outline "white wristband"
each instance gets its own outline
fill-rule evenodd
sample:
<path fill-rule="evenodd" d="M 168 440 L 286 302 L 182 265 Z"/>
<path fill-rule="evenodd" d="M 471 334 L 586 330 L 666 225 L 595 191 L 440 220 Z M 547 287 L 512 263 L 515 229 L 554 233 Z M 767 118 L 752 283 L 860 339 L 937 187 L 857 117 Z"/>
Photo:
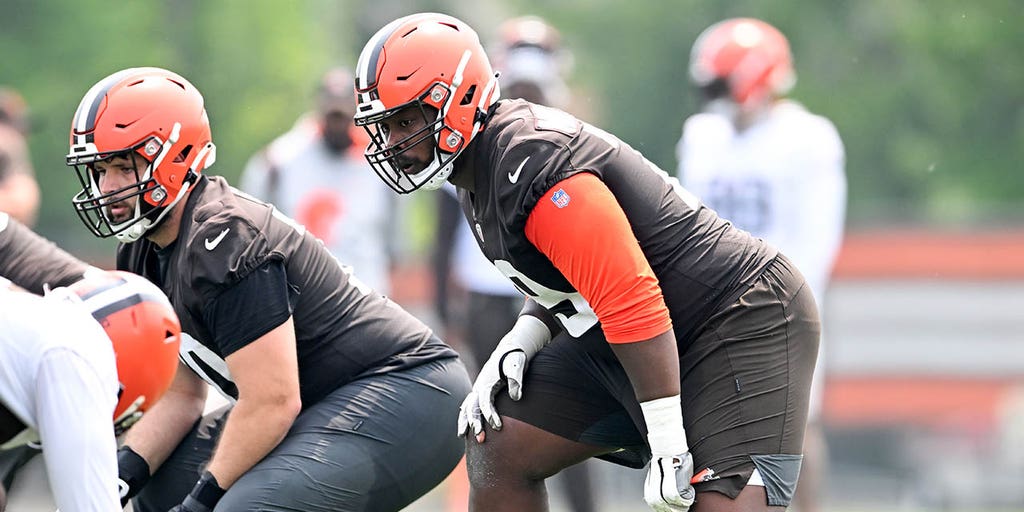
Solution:
<path fill-rule="evenodd" d="M 512 328 L 500 341 L 496 350 L 510 347 L 523 350 L 529 358 L 533 356 L 551 340 L 551 334 L 547 325 L 537 317 L 530 315 L 520 315 Z"/>
<path fill-rule="evenodd" d="M 674 456 L 688 452 L 688 446 L 685 431 L 683 424 L 680 394 L 639 403 L 648 429 L 648 440 L 653 456 Z"/>

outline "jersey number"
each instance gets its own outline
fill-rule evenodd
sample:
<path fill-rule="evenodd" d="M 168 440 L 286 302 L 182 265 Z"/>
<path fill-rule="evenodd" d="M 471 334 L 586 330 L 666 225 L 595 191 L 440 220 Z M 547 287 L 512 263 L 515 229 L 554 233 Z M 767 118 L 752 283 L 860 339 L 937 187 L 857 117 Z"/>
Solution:
<path fill-rule="evenodd" d="M 598 323 L 597 316 L 589 304 L 578 292 L 570 293 L 562 292 L 548 288 L 532 280 L 524 274 L 516 270 L 509 261 L 497 260 L 493 263 L 507 278 L 511 280 L 520 291 L 548 310 L 556 317 L 571 336 L 578 337 Z"/>

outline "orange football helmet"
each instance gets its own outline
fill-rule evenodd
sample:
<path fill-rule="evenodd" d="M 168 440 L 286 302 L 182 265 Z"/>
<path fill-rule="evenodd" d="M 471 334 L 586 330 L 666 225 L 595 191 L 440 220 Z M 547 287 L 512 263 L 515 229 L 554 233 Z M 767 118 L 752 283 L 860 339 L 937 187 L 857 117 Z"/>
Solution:
<path fill-rule="evenodd" d="M 121 388 L 114 415 L 115 431 L 118 435 L 135 423 L 167 390 L 176 372 L 181 333 L 179 320 L 170 302 L 158 287 L 141 276 L 121 271 L 88 272 L 84 278 L 66 288 L 79 298 L 87 309 L 103 327 L 111 340 L 116 358 L 116 366 Z"/>
<path fill-rule="evenodd" d="M 495 74 L 474 30 L 460 20 L 443 14 L 421 13 L 400 18 L 383 27 L 367 42 L 358 60 L 355 82 L 357 101 L 355 123 L 366 128 L 371 140 L 364 154 L 375 171 L 391 188 L 400 193 L 408 193 L 421 188 L 431 190 L 439 188 L 451 173 L 453 161 L 481 129 L 489 108 L 498 98 L 499 92 Z M 390 141 L 377 127 L 378 122 L 409 106 L 418 106 L 426 117 L 430 107 L 437 112 L 424 129 L 400 141 Z M 436 142 L 432 163 L 416 174 L 403 174 L 396 160 L 402 153 L 429 136 Z"/>
<path fill-rule="evenodd" d="M 72 200 L 79 217 L 94 235 L 101 237 L 116 236 L 122 243 L 135 241 L 161 222 L 170 209 L 197 180 L 199 173 L 214 163 L 215 151 L 203 97 L 193 85 L 177 74 L 160 68 L 129 68 L 113 74 L 96 83 L 84 96 L 73 118 L 70 134 L 70 149 L 65 162 L 75 168 L 83 188 Z M 137 183 L 106 194 L 101 193 L 91 164 L 117 156 L 127 156 L 132 151 L 149 163 L 144 172 L 137 173 Z M 112 223 L 106 214 L 107 206 L 139 195 L 133 216 L 124 222 Z"/>
<path fill-rule="evenodd" d="M 739 105 L 750 105 L 787 93 L 796 81 L 789 44 L 785 36 L 778 29 L 763 21 L 751 18 L 736 18 L 722 21 L 707 28 L 698 37 L 692 49 L 689 70 L 692 81 L 703 90 L 708 100 L 726 94 Z"/>

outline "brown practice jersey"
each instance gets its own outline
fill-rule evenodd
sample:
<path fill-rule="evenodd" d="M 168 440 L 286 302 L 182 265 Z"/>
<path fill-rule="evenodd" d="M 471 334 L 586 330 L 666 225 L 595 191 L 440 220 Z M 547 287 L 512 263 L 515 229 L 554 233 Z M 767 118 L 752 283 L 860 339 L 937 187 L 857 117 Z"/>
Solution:
<path fill-rule="evenodd" d="M 5 213 L 0 212 L 0 277 L 4 277 L 25 290 L 38 294 L 43 294 L 45 284 L 51 288 L 69 285 L 79 280 L 87 269 L 88 265 L 69 254 Z"/>
<path fill-rule="evenodd" d="M 161 250 L 147 239 L 119 246 L 117 268 L 142 274 L 163 288 L 180 318 L 183 332 L 180 359 L 227 396 L 237 398 L 237 390 L 231 380 L 224 358 L 280 324 L 286 317 L 266 326 L 266 313 L 246 306 L 259 305 L 254 295 L 284 294 L 295 325 L 302 404 L 310 405 L 337 388 L 360 377 L 413 367 L 432 360 L 457 357 L 456 353 L 432 334 L 431 329 L 393 302 L 362 284 L 326 250 L 322 242 L 271 206 L 235 190 L 221 177 L 202 177 L 186 203 L 177 242 Z M 280 288 L 247 290 L 243 293 L 232 293 L 233 287 L 242 286 L 250 275 L 269 265 L 283 265 L 286 281 Z M 255 332 L 250 326 L 261 325 Z"/>
<path fill-rule="evenodd" d="M 556 188 L 557 184 L 580 173 L 594 174 L 614 197 L 661 288 L 681 353 L 689 345 L 701 326 L 720 306 L 735 299 L 777 254 L 776 249 L 725 222 L 671 177 L 621 140 L 562 111 L 518 100 L 500 101 L 493 109 L 484 129 L 458 163 L 458 172 L 473 172 L 475 193 L 460 189 L 460 203 L 485 255 L 523 292 L 551 311 L 570 335 L 577 337 L 599 323 L 594 309 L 551 260 L 528 239 L 526 229 L 530 215 L 543 197 L 561 207 L 572 199 Z M 579 229 L 601 229 L 601 226 L 579 225 Z"/>

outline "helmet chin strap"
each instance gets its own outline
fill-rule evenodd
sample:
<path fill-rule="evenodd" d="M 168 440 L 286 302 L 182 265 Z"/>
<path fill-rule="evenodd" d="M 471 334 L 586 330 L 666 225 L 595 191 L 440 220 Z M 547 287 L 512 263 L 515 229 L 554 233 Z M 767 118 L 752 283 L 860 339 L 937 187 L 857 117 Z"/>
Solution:
<path fill-rule="evenodd" d="M 439 190 L 447 180 L 447 178 L 451 175 L 453 168 L 453 162 L 449 162 L 432 176 L 431 178 L 421 185 L 421 189 L 429 191 Z M 435 161 L 438 158 L 435 154 Z"/>

